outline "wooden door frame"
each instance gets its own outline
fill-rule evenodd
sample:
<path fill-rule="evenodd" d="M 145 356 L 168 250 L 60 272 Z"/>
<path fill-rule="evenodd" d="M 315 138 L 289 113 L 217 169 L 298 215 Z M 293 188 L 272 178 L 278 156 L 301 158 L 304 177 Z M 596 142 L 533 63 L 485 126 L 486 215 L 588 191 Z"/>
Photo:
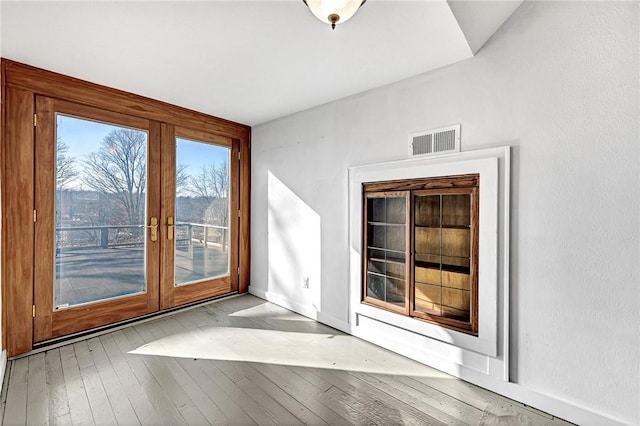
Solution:
<path fill-rule="evenodd" d="M 150 217 L 160 217 L 160 173 L 156 170 L 160 168 L 160 123 L 153 121 L 38 95 L 35 100 L 38 123 L 36 127 L 35 150 L 35 209 L 38 214 L 38 219 L 35 223 L 34 246 L 35 263 L 34 268 L 34 305 L 38 308 L 34 317 L 34 341 L 37 342 L 127 319 L 157 311 L 159 307 L 158 291 L 160 243 L 147 240 L 145 258 L 146 291 L 142 294 L 126 296 L 126 301 L 121 297 L 113 299 L 102 300 L 57 311 L 53 311 L 53 296 L 51 285 L 54 281 L 52 262 L 54 258 L 55 194 L 55 143 L 56 113 L 85 120 L 93 120 L 110 124 L 138 129 L 148 132 L 147 145 L 146 214 L 145 221 L 148 225 Z"/>
<path fill-rule="evenodd" d="M 0 63 L 0 76 L 2 88 L 0 145 L 1 163 L 0 192 L 2 212 L 1 256 L 2 322 L 2 347 L 6 349 L 9 357 L 30 351 L 33 347 L 33 327 L 32 309 L 34 305 L 33 289 L 34 271 L 34 229 L 33 212 L 35 207 L 34 180 L 34 131 L 35 95 L 41 95 L 141 118 L 156 122 L 199 129 L 236 140 L 238 144 L 240 157 L 239 207 L 241 214 L 239 221 L 239 265 L 238 292 L 247 293 L 249 282 L 250 260 L 250 150 L 251 127 L 137 95 L 1 58 Z"/>
<path fill-rule="evenodd" d="M 161 255 L 162 281 L 160 287 L 160 309 L 167 309 L 192 302 L 196 299 L 211 297 L 230 292 L 238 291 L 239 233 L 240 216 L 235 213 L 240 211 L 240 190 L 240 175 L 239 140 L 213 134 L 202 130 L 171 125 L 162 125 L 162 145 L 161 196 L 162 204 L 160 221 L 163 231 L 167 229 L 169 215 L 175 219 L 176 137 L 226 147 L 230 149 L 229 169 L 230 177 L 229 197 L 230 201 L 229 230 L 229 275 L 179 287 L 175 287 L 175 239 L 169 241 L 166 237 L 166 232 L 161 233 Z"/>

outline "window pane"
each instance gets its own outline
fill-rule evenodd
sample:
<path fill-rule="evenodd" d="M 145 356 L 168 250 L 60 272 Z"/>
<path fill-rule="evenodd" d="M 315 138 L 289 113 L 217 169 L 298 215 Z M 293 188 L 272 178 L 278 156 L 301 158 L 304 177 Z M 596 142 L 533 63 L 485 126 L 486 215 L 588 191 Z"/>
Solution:
<path fill-rule="evenodd" d="M 368 258 L 370 259 L 383 260 L 386 258 L 386 254 L 384 250 L 383 250 L 372 249 L 368 250 Z"/>
<path fill-rule="evenodd" d="M 386 199 L 386 222 L 389 223 L 404 224 L 406 221 L 406 199 L 403 197 L 390 197 Z"/>
<path fill-rule="evenodd" d="M 467 273 L 463 273 L 447 271 L 442 271 L 442 285 L 448 287 L 462 289 L 466 290 L 470 290 L 470 275 Z"/>
<path fill-rule="evenodd" d="M 400 306 L 405 306 L 406 282 L 406 204 L 406 197 L 390 197 L 380 196 L 375 198 L 367 198 L 367 213 L 368 217 L 367 230 L 367 296 L 385 302 Z"/>
<path fill-rule="evenodd" d="M 368 263 L 368 271 L 371 272 L 384 275 L 386 272 L 386 262 L 382 261 L 374 260 L 369 260 Z"/>
<path fill-rule="evenodd" d="M 470 229 L 442 228 L 442 252 L 443 256 L 449 256 L 470 257 Z"/>
<path fill-rule="evenodd" d="M 146 131 L 127 128 L 57 114 L 56 150 L 55 239 L 54 310 L 139 293 L 146 292 L 146 193 L 148 136 Z"/>
<path fill-rule="evenodd" d="M 439 267 L 433 268 L 415 267 L 415 280 L 416 282 L 432 284 L 436 285 L 440 285 L 441 281 L 441 272 Z"/>
<path fill-rule="evenodd" d="M 385 301 L 385 278 L 384 276 L 367 273 L 367 296 L 380 300 Z"/>
<path fill-rule="evenodd" d="M 440 286 L 426 284 L 416 283 L 415 288 L 415 309 L 422 312 L 436 315 L 440 315 L 441 311 L 441 290 Z"/>
<path fill-rule="evenodd" d="M 176 138 L 176 177 L 175 248 L 175 276 L 176 286 L 229 275 L 230 260 L 229 255 L 230 232 L 229 228 L 230 208 L 229 197 L 230 167 L 230 148 L 196 141 Z"/>
<path fill-rule="evenodd" d="M 388 250 L 387 252 L 386 250 L 386 259 L 395 262 L 404 262 L 405 260 L 405 252 L 395 251 Z"/>
<path fill-rule="evenodd" d="M 443 226 L 470 226 L 471 220 L 471 198 L 470 194 L 456 194 L 452 195 L 442 195 L 442 222 Z"/>
<path fill-rule="evenodd" d="M 440 195 L 434 195 L 432 196 L 416 196 L 414 201 L 415 219 L 415 224 L 421 226 L 440 226 Z"/>
<path fill-rule="evenodd" d="M 406 289 L 404 280 L 390 278 L 386 278 L 386 301 L 395 305 L 400 306 L 404 306 L 405 302 L 405 291 Z"/>
<path fill-rule="evenodd" d="M 457 289 L 443 288 L 442 293 L 443 300 L 442 303 L 442 316 L 448 318 L 466 321 L 470 321 L 470 291 Z"/>
<path fill-rule="evenodd" d="M 385 207 L 385 198 L 368 198 L 368 220 L 374 222 L 386 222 Z"/>
<path fill-rule="evenodd" d="M 467 274 L 470 272 L 470 262 L 469 258 L 455 257 L 450 257 L 442 256 L 442 269 L 447 271 L 456 272 Z"/>
<path fill-rule="evenodd" d="M 386 244 L 386 248 L 397 251 L 402 251 L 406 250 L 406 235 L 405 226 L 402 225 L 386 226 L 387 239 Z"/>
<path fill-rule="evenodd" d="M 385 225 L 368 225 L 368 246 L 372 247 L 381 248 L 386 248 L 385 241 Z"/>
<path fill-rule="evenodd" d="M 405 263 L 387 262 L 386 265 L 386 272 L 387 276 L 394 278 L 403 279 L 405 278 Z"/>
<path fill-rule="evenodd" d="M 415 257 L 416 265 L 433 268 L 434 267 L 438 269 L 440 265 L 441 261 L 441 256 L 437 254 L 435 255 L 425 254 L 419 253 L 415 253 Z"/>
<path fill-rule="evenodd" d="M 415 250 L 419 253 L 440 255 L 441 237 L 441 232 L 440 228 L 426 228 L 416 227 L 415 232 Z"/>

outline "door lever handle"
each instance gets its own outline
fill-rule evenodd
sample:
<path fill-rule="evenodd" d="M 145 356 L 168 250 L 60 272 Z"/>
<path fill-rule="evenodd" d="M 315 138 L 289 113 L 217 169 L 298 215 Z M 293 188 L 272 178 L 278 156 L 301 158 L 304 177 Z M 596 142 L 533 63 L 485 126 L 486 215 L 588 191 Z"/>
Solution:
<path fill-rule="evenodd" d="M 147 227 L 150 228 L 150 240 L 153 242 L 157 241 L 158 237 L 158 219 L 155 217 L 151 217 L 150 220 L 150 225 Z"/>
<path fill-rule="evenodd" d="M 168 217 L 167 220 L 167 239 L 169 240 L 173 240 L 174 238 L 175 227 L 174 222 L 174 218 L 172 217 Z"/>

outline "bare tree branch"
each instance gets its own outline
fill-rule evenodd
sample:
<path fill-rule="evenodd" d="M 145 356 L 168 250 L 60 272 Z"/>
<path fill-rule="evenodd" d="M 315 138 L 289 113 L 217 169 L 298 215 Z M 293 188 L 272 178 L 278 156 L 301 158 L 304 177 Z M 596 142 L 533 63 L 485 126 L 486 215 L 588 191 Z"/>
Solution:
<path fill-rule="evenodd" d="M 58 190 L 63 190 L 67 184 L 78 176 L 78 173 L 75 167 L 75 158 L 67 154 L 69 148 L 66 143 L 58 139 L 57 144 L 56 167 L 56 186 Z"/>
<path fill-rule="evenodd" d="M 219 162 L 205 165 L 204 164 L 198 174 L 194 176 L 190 176 L 188 180 L 188 185 L 185 191 L 189 193 L 194 197 L 202 199 L 206 204 L 204 207 L 202 220 L 215 225 L 228 226 L 229 171 L 227 162 Z"/>
<path fill-rule="evenodd" d="M 135 224 L 144 223 L 146 178 L 146 134 L 140 131 L 125 129 L 118 129 L 112 131 L 104 138 L 98 151 L 88 155 L 86 159 L 83 180 L 88 187 L 97 192 L 108 195 L 123 207 L 127 217 L 128 224 Z"/>

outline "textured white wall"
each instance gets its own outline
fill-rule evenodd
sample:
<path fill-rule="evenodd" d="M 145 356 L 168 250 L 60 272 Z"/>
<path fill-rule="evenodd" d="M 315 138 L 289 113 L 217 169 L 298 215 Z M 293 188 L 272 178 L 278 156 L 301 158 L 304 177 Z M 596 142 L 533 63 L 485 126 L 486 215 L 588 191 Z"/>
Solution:
<path fill-rule="evenodd" d="M 519 389 L 510 395 L 520 400 L 529 391 L 626 423 L 638 423 L 640 342 L 639 335 L 640 184 L 639 97 L 639 2 L 525 2 L 474 58 L 404 81 L 253 128 L 252 175 L 252 292 L 277 294 L 292 306 L 304 306 L 307 299 L 298 276 L 280 280 L 275 291 L 268 272 L 280 267 L 296 270 L 296 257 L 269 252 L 269 221 L 277 220 L 278 211 L 268 211 L 268 175 L 272 174 L 320 218 L 321 311 L 318 317 L 339 326 L 348 318 L 348 242 L 347 167 L 406 158 L 407 133 L 462 122 L 462 150 L 502 145 L 513 145 L 511 286 L 511 374 Z M 286 264 L 269 264 L 275 257 Z"/>

